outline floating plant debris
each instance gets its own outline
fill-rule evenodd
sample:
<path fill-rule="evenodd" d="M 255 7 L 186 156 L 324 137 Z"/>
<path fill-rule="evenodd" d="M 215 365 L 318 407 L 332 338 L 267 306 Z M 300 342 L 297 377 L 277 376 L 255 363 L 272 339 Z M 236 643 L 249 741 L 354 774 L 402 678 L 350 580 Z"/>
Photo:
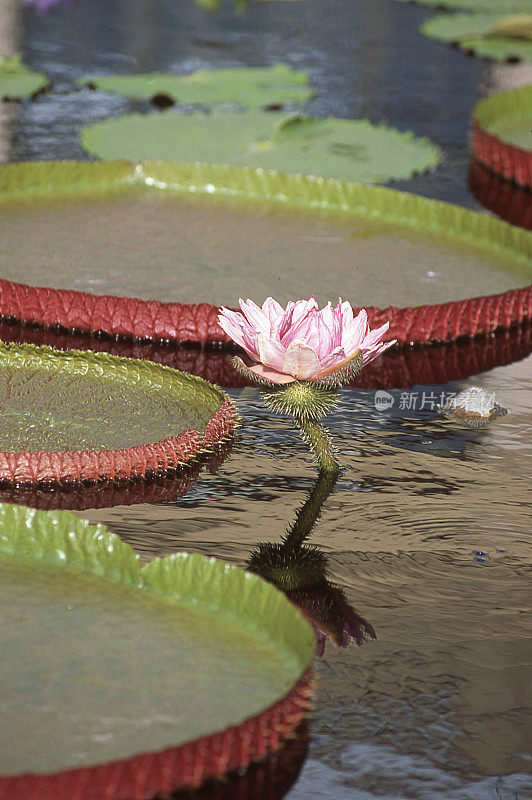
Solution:
<path fill-rule="evenodd" d="M 471 427 L 483 427 L 499 417 L 505 416 L 509 410 L 501 406 L 496 402 L 495 393 L 488 393 L 480 387 L 472 387 L 464 390 L 448 400 L 440 409 L 441 413 L 445 416 Z"/>

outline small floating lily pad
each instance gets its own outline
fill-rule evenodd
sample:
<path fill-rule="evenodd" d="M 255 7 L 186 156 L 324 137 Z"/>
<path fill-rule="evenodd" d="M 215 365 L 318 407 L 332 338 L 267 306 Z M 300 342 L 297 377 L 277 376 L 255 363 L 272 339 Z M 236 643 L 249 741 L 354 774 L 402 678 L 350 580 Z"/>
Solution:
<path fill-rule="evenodd" d="M 310 692 L 308 670 L 315 644 L 311 628 L 281 593 L 258 577 L 216 559 L 181 552 L 155 560 L 141 568 L 136 553 L 102 525 L 92 525 L 65 511 L 47 512 L 0 503 L 0 595 L 2 611 L 2 657 L 0 665 L 0 705 L 2 709 L 0 785 L 1 797 L 70 798 L 74 786 L 97 785 L 102 796 L 151 798 L 246 765 L 288 737 L 306 713 Z M 65 781 L 64 770 L 75 770 Z"/>
<path fill-rule="evenodd" d="M 268 67 L 237 67 L 222 69 L 199 70 L 188 75 L 183 76 L 167 73 L 155 73 L 131 75 L 116 75 L 80 78 L 78 84 L 92 86 L 103 91 L 143 100 L 147 100 L 161 96 L 165 96 L 176 102 L 194 105 L 212 105 L 229 104 L 248 107 L 259 107 L 273 104 L 304 103 L 315 94 L 309 86 L 307 73 L 301 70 L 295 70 L 283 63 Z"/>
<path fill-rule="evenodd" d="M 468 10 L 478 12 L 482 11 L 496 13 L 501 13 L 522 12 L 532 10 L 532 0 L 414 0 L 421 5 L 439 8 Z M 412 2 L 412 0 L 398 0 L 402 2 Z"/>
<path fill-rule="evenodd" d="M 35 94 L 49 84 L 45 74 L 35 72 L 25 66 L 22 62 L 20 53 L 10 58 L 4 58 L 0 57 L 0 100 L 16 100 L 26 98 Z"/>
<path fill-rule="evenodd" d="M 280 113 L 254 111 L 248 114 L 222 112 L 182 114 L 171 112 L 124 116 L 104 121 L 85 128 L 82 133 L 82 145 L 90 153 L 108 160 L 124 158 L 134 161 L 155 160 L 214 163 L 277 170 L 287 173 L 306 174 L 377 184 L 392 179 L 403 179 L 437 166 L 441 158 L 439 149 L 428 140 L 381 125 L 376 126 L 365 120 L 317 119 L 300 115 L 284 115 Z"/>
<path fill-rule="evenodd" d="M 210 449 L 217 439 L 226 437 L 234 423 L 234 415 L 223 393 L 200 379 L 159 365 L 89 352 L 75 351 L 60 352 L 48 347 L 0 343 L 0 479 L 25 483 L 46 480 L 74 481 L 125 478 L 175 467 Z"/>
<path fill-rule="evenodd" d="M 462 49 L 478 56 L 500 61 L 532 61 L 532 41 L 530 40 L 532 28 L 532 17 L 528 15 L 520 15 L 482 14 L 451 14 L 439 15 L 426 21 L 419 29 L 423 34 L 431 38 L 458 45 Z"/>

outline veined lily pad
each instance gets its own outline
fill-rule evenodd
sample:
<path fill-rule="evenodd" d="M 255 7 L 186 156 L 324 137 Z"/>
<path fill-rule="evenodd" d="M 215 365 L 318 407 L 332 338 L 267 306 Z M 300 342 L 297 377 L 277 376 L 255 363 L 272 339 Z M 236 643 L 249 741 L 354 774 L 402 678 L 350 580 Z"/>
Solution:
<path fill-rule="evenodd" d="M 415 0 L 418 4 L 439 8 L 467 10 L 477 12 L 482 11 L 496 13 L 506 13 L 532 11 L 532 0 Z M 399 0 L 403 2 L 412 2 L 412 0 Z"/>
<path fill-rule="evenodd" d="M 97 786 L 101 796 L 147 798 L 185 786 L 199 785 L 205 778 L 243 767 L 265 754 L 290 734 L 306 713 L 310 692 L 308 672 L 315 641 L 310 627 L 282 594 L 258 577 L 215 559 L 183 553 L 155 560 L 141 568 L 132 549 L 101 525 L 92 525 L 67 512 L 46 512 L 0 503 L 0 591 L 3 614 L 0 695 L 2 708 L 0 786 L 1 797 L 25 797 L 61 799 L 90 796 L 83 787 Z"/>
<path fill-rule="evenodd" d="M 309 86 L 307 73 L 301 70 L 295 70 L 283 63 L 268 67 L 235 67 L 223 69 L 200 70 L 184 76 L 167 73 L 156 73 L 132 75 L 114 75 L 82 78 L 77 81 L 79 85 L 90 85 L 100 90 L 133 98 L 148 100 L 163 94 L 176 102 L 195 105 L 212 105 L 229 104 L 248 107 L 259 107 L 273 104 L 304 103 L 315 94 Z"/>
<path fill-rule="evenodd" d="M 10 58 L 4 58 L 0 57 L 0 100 L 8 100 L 21 99 L 32 96 L 48 84 L 48 80 L 44 74 L 35 72 L 28 68 L 22 63 L 20 53 Z"/>
<path fill-rule="evenodd" d="M 105 121 L 85 128 L 82 133 L 82 145 L 90 153 L 105 159 L 127 158 L 132 161 L 157 160 L 218 163 L 282 171 L 286 173 L 307 174 L 368 182 L 384 182 L 391 179 L 409 178 L 414 173 L 436 167 L 440 160 L 440 150 L 424 138 L 417 138 L 411 133 L 403 133 L 385 126 L 375 126 L 366 120 L 322 119 L 257 111 L 249 114 L 215 112 L 209 113 L 177 114 L 173 112 L 142 115 L 131 115 Z"/>
<path fill-rule="evenodd" d="M 127 478 L 174 468 L 208 450 L 218 440 L 227 436 L 235 424 L 234 409 L 221 391 L 199 379 L 158 365 L 106 355 L 78 351 L 60 352 L 44 347 L 0 343 L 0 479 L 22 483 L 46 480 L 74 481 Z"/>
<path fill-rule="evenodd" d="M 480 14 L 450 14 L 440 15 L 428 20 L 421 26 L 420 31 L 426 36 L 454 44 L 458 44 L 461 49 L 472 52 L 479 56 L 500 61 L 532 61 L 532 42 L 530 38 L 532 27 L 532 17 L 527 15 Z"/>

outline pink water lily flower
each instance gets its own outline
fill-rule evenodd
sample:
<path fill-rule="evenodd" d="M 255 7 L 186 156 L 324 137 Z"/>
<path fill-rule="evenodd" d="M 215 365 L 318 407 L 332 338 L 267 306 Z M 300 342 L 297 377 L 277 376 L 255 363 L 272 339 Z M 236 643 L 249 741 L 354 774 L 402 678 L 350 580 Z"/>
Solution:
<path fill-rule="evenodd" d="M 261 307 L 250 300 L 239 300 L 240 312 L 222 308 L 218 318 L 220 326 L 233 340 L 245 350 L 252 362 L 245 363 L 249 370 L 260 378 L 276 384 L 286 384 L 296 381 L 319 381 L 346 367 L 357 356 L 361 357 L 363 364 L 369 363 L 395 342 L 382 342 L 383 338 L 389 327 L 389 322 L 374 330 L 370 330 L 366 310 L 361 310 L 355 318 L 350 303 L 339 298 L 336 308 L 329 302 L 323 309 L 319 309 L 316 299 L 290 301 L 284 309 L 274 298 L 268 297 Z"/>

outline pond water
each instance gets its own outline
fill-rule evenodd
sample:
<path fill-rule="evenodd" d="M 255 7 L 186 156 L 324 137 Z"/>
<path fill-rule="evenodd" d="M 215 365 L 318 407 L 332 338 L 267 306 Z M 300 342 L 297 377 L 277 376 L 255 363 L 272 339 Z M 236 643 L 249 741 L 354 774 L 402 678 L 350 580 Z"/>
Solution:
<path fill-rule="evenodd" d="M 512 349 L 491 371 L 481 371 L 482 358 L 455 356 L 453 369 L 416 379 L 380 381 L 343 390 L 340 409 L 327 422 L 339 448 L 343 470 L 311 538 L 327 556 L 329 576 L 374 629 L 378 639 L 343 649 L 327 644 L 323 658 L 316 660 L 317 698 L 311 721 L 308 756 L 296 781 L 246 796 L 294 800 L 528 800 L 532 794 L 526 640 L 526 577 L 531 563 L 529 496 L 532 429 L 530 346 Z M 316 115 L 365 116 L 429 136 L 444 149 L 445 162 L 434 174 L 418 176 L 396 187 L 479 209 L 467 188 L 469 114 L 476 101 L 492 91 L 527 80 L 526 68 L 469 59 L 462 53 L 420 36 L 416 28 L 431 12 L 413 5 L 385 0 L 344 0 L 258 3 L 235 15 L 229 3 L 211 17 L 191 2 L 123 0 L 97 4 L 82 0 L 41 17 L 11 0 L 3 0 L 3 49 L 21 49 L 32 68 L 45 70 L 54 81 L 54 90 L 30 103 L 0 107 L 0 156 L 4 161 L 85 157 L 78 144 L 80 125 L 148 106 L 74 87 L 75 78 L 94 71 L 120 72 L 284 62 L 308 69 L 319 94 L 307 108 Z M 235 387 L 226 367 L 215 374 L 237 403 L 243 421 L 231 453 L 214 474 L 205 470 L 186 496 L 160 502 L 102 507 L 95 495 L 82 517 L 106 523 L 146 559 L 184 549 L 214 555 L 244 565 L 258 542 L 279 539 L 318 477 L 307 449 L 288 420 L 266 413 L 253 387 Z M 308 258 L 320 279 L 322 299 L 341 293 L 353 301 L 402 304 L 461 297 L 509 288 L 516 279 L 484 262 L 483 283 L 470 286 L 473 254 L 461 254 L 447 274 L 445 256 L 423 241 L 404 253 L 392 237 L 384 249 L 400 279 L 363 272 L 373 242 L 362 235 L 346 242 L 337 229 L 325 226 L 327 242 L 305 241 L 306 221 L 279 221 L 258 215 L 251 233 L 237 216 L 228 221 L 223 212 L 197 221 L 183 243 L 191 266 L 218 268 L 233 258 L 242 269 L 255 238 L 271 267 L 289 263 L 306 296 L 315 288 L 306 274 Z M 3 243 L 2 277 L 104 293 L 112 279 L 125 286 L 126 265 L 115 267 L 120 241 L 111 237 L 107 268 L 94 274 L 85 257 L 86 226 L 71 211 L 68 226 L 56 232 L 52 211 L 39 209 L 11 221 Z M 450 393 L 473 384 L 493 393 L 511 413 L 484 429 L 469 429 L 439 417 L 435 404 Z M 161 298 L 226 301 L 212 275 L 205 277 L 212 298 L 191 283 L 190 298 L 169 285 L 163 272 L 128 284 L 126 294 Z M 336 257 L 361 260 L 360 297 L 344 291 L 341 274 L 330 287 L 322 273 L 330 252 Z M 383 385 L 389 390 L 394 403 L 384 412 L 375 407 L 375 387 Z M 278 282 L 263 281 L 257 259 L 258 292 L 277 294 Z M 404 286 L 402 278 L 413 259 L 424 262 Z M 165 271 L 171 263 L 171 244 L 160 257 Z M 40 333 L 29 328 L 17 336 L 38 341 Z M 209 360 L 219 353 L 197 355 L 209 376 Z M 234 291 L 248 295 L 248 286 L 235 280 Z M 70 254 L 77 269 L 69 276 L 65 268 Z M 91 244 L 105 254 L 107 245 L 94 237 Z M 136 264 L 151 264 L 149 247 Z M 205 252 L 195 239 L 208 238 Z M 116 344 L 99 341 L 99 350 Z M 48 272 L 56 257 L 57 274 Z"/>

